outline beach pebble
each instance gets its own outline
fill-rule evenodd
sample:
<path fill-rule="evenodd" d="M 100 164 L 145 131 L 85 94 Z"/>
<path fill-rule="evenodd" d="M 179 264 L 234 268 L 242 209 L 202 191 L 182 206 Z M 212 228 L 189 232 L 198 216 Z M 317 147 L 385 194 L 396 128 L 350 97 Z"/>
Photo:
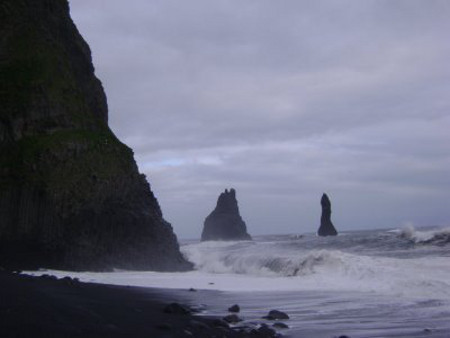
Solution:
<path fill-rule="evenodd" d="M 239 305 L 236 304 L 228 308 L 228 311 L 231 312 L 239 313 L 240 311 L 240 309 Z"/>
<path fill-rule="evenodd" d="M 71 283 L 72 281 L 71 277 L 67 276 L 64 277 L 59 279 L 59 281 L 66 283 Z"/>
<path fill-rule="evenodd" d="M 277 335 L 276 331 L 273 329 L 264 324 L 263 324 L 257 329 L 255 329 L 251 331 L 251 334 L 256 336 L 259 337 L 276 337 Z"/>
<path fill-rule="evenodd" d="M 227 322 L 228 323 L 236 323 L 242 321 L 241 317 L 240 319 L 236 314 L 230 314 L 232 315 L 228 315 L 224 317 L 223 316 L 223 320 Z"/>
<path fill-rule="evenodd" d="M 273 310 L 269 311 L 268 315 L 263 317 L 264 319 L 275 320 L 285 319 L 289 319 L 289 316 L 285 313 L 281 311 L 277 310 Z"/>
<path fill-rule="evenodd" d="M 173 314 L 178 314 L 187 315 L 191 313 L 191 311 L 185 306 L 178 303 L 171 303 L 164 308 L 164 312 L 166 313 Z"/>
<path fill-rule="evenodd" d="M 289 327 L 288 325 L 282 322 L 277 322 L 272 325 L 272 326 L 279 329 L 288 329 Z"/>
<path fill-rule="evenodd" d="M 57 277 L 52 275 L 46 274 L 44 274 L 40 276 L 41 279 L 48 280 L 57 280 Z"/>
<path fill-rule="evenodd" d="M 77 278 L 72 278 L 68 276 L 67 276 L 60 279 L 59 280 L 59 281 L 67 285 L 71 286 L 75 285 L 79 283 L 79 279 Z"/>

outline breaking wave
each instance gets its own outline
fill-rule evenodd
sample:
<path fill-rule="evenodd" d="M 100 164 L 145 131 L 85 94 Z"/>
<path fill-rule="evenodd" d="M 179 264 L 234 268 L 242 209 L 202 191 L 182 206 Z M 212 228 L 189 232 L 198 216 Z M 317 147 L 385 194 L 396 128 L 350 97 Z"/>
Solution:
<path fill-rule="evenodd" d="M 295 276 L 311 274 L 321 267 L 334 266 L 343 264 L 343 254 L 337 251 L 319 250 L 309 252 L 302 255 L 290 255 L 282 252 L 276 253 L 271 250 L 266 246 L 262 244 L 239 249 L 240 244 L 230 244 L 228 246 L 222 242 L 206 242 L 204 243 L 191 245 L 182 247 L 183 252 L 187 259 L 194 263 L 197 270 L 210 273 L 228 273 L 243 274 L 263 276 Z"/>
<path fill-rule="evenodd" d="M 450 243 L 450 228 L 441 229 L 437 230 L 429 231 L 417 231 L 413 226 L 409 226 L 399 231 L 399 237 L 406 239 L 417 244 L 427 244 L 444 245 Z"/>
<path fill-rule="evenodd" d="M 304 289 L 343 290 L 355 290 L 388 294 L 412 296 L 430 296 L 450 299 L 450 274 L 448 257 L 430 257 L 407 259 L 389 257 L 361 255 L 337 250 L 322 249 L 318 250 L 298 250 L 286 249 L 286 245 L 282 243 L 219 242 L 205 242 L 183 246 L 182 251 L 189 260 L 194 263 L 197 271 L 210 274 L 235 274 L 259 277 L 272 277 L 275 283 L 280 278 L 294 278 L 299 288 Z"/>
<path fill-rule="evenodd" d="M 314 235 L 293 238 L 289 235 L 271 236 L 262 236 L 252 241 L 228 242 L 192 242 L 182 245 L 181 249 L 186 258 L 195 264 L 196 271 L 177 273 L 166 273 L 134 271 L 120 271 L 112 273 L 71 273 L 70 275 L 85 281 L 112 284 L 178 288 L 210 289 L 227 291 L 280 291 L 361 292 L 389 297 L 393 296 L 450 301 L 450 245 L 420 245 L 414 244 L 441 240 L 446 241 L 450 230 L 418 231 L 410 228 L 405 230 L 364 232 L 332 238 L 320 238 Z M 68 272 L 59 272 L 62 277 Z"/>

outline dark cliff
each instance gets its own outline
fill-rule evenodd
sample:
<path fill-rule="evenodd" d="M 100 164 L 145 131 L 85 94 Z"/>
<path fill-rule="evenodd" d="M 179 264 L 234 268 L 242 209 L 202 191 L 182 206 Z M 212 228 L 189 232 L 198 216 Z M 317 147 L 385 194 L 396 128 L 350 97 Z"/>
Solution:
<path fill-rule="evenodd" d="M 0 266 L 24 268 L 46 267 L 65 269 L 106 270 L 112 268 L 175 270 L 189 269 L 191 265 L 182 256 L 175 236 L 169 223 L 164 220 L 159 206 L 144 176 L 139 173 L 131 150 L 117 139 L 107 125 L 107 102 L 101 83 L 95 76 L 89 47 L 80 35 L 70 17 L 67 0 L 0 0 Z"/>
<path fill-rule="evenodd" d="M 318 235 L 321 236 L 333 236 L 337 235 L 337 232 L 332 222 L 331 221 L 331 203 L 327 195 L 325 193 L 322 195 L 321 202 L 322 211 L 321 218 L 321 223 L 318 231 Z"/>
<path fill-rule="evenodd" d="M 206 217 L 201 239 L 202 241 L 211 240 L 250 240 L 251 238 L 247 231 L 245 222 L 242 219 L 240 215 L 235 190 L 230 188 L 230 191 L 226 190 L 219 196 L 216 208 Z"/>

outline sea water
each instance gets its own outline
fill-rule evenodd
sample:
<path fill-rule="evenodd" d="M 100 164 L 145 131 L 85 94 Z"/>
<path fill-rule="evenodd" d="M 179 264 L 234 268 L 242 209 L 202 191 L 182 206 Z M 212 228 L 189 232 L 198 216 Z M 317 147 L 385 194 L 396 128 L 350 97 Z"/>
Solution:
<path fill-rule="evenodd" d="M 59 276 L 70 275 L 84 281 L 113 284 L 167 288 L 183 290 L 194 288 L 198 292 L 185 292 L 184 298 L 194 305 L 202 304 L 203 314 L 224 315 L 230 305 L 239 304 L 241 308 L 240 316 L 248 323 L 261 322 L 261 317 L 273 308 L 288 312 L 290 319 L 285 321 L 291 328 L 280 333 L 293 337 L 332 337 L 343 335 L 353 337 L 450 337 L 450 228 L 429 228 L 418 230 L 408 228 L 400 230 L 385 230 L 344 232 L 335 237 L 319 237 L 314 234 L 256 236 L 253 241 L 215 242 L 186 241 L 181 243 L 181 249 L 186 258 L 195 264 L 195 271 L 180 273 L 118 271 L 111 273 L 71 273 L 60 271 L 41 271 L 35 274 L 49 273 Z"/>

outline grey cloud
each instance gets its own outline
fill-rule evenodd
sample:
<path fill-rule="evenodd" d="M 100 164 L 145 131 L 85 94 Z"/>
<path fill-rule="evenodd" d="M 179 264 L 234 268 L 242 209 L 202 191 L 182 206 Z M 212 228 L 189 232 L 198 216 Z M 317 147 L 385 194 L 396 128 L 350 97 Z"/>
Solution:
<path fill-rule="evenodd" d="M 134 149 L 141 170 L 147 174 L 168 218 L 182 237 L 198 236 L 203 219 L 213 206 L 219 192 L 226 187 L 237 187 L 242 211 L 253 233 L 314 231 L 317 224 L 318 200 L 325 189 L 333 198 L 334 216 L 344 229 L 394 226 L 406 221 L 421 223 L 449 222 L 450 215 L 447 210 L 450 156 L 448 146 L 450 74 L 449 59 L 450 3 L 444 0 L 367 1 L 347 0 L 338 1 L 198 0 L 134 0 L 126 2 L 117 0 L 71 0 L 73 19 L 91 46 L 98 75 L 104 84 L 109 100 L 111 127 L 122 140 Z"/>

